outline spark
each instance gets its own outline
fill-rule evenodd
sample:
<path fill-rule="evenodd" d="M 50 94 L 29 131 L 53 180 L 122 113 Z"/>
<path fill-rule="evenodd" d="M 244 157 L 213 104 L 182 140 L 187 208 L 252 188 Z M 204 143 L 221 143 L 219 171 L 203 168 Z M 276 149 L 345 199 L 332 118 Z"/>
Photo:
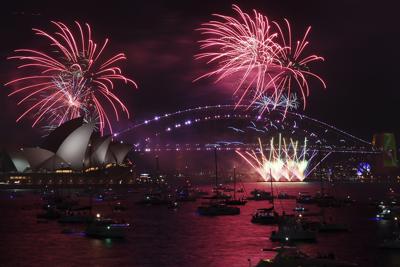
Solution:
<path fill-rule="evenodd" d="M 9 96 L 17 95 L 22 98 L 17 105 L 25 104 L 26 108 L 24 112 L 18 117 L 17 122 L 29 115 L 34 118 L 33 127 L 42 122 L 48 127 L 56 127 L 68 120 L 78 117 L 83 117 L 88 121 L 96 122 L 102 134 L 106 128 L 112 133 L 111 117 L 107 112 L 112 111 L 117 121 L 119 120 L 121 111 L 129 118 L 129 111 L 120 98 L 115 93 L 115 81 L 121 81 L 126 84 L 130 84 L 137 88 L 136 83 L 122 74 L 122 70 L 117 64 L 126 58 L 125 54 L 119 53 L 105 59 L 103 55 L 109 42 L 106 38 L 102 45 L 98 45 L 92 38 L 92 30 L 87 22 L 83 28 L 79 22 L 75 22 L 78 34 L 75 35 L 74 31 L 63 23 L 51 21 L 56 28 L 54 35 L 39 29 L 33 29 L 34 34 L 44 38 L 49 42 L 48 52 L 31 49 L 15 49 L 15 55 L 7 58 L 20 62 L 18 69 L 27 70 L 25 75 L 6 83 L 7 86 L 15 86 Z"/>
<path fill-rule="evenodd" d="M 237 18 L 218 14 L 214 14 L 216 19 L 204 24 L 198 29 L 204 37 L 200 42 L 200 48 L 203 52 L 196 55 L 195 59 L 205 59 L 207 64 L 213 64 L 212 70 L 195 79 L 197 80 L 214 76 L 216 83 L 229 78 L 238 82 L 232 95 L 238 96 L 236 108 L 245 102 L 248 109 L 253 106 L 258 107 L 266 101 L 261 112 L 283 106 L 284 118 L 288 109 L 298 108 L 298 104 L 293 105 L 292 98 L 297 98 L 294 93 L 299 92 L 305 110 L 306 100 L 310 93 L 309 77 L 315 78 L 326 88 L 324 80 L 311 69 L 310 64 L 320 61 L 324 61 L 323 57 L 314 54 L 306 55 L 306 49 L 309 45 L 308 37 L 311 30 L 310 25 L 300 40 L 295 41 L 289 21 L 285 19 L 285 27 L 281 27 L 276 21 L 270 22 L 268 18 L 254 9 L 252 14 L 245 13 L 238 6 L 233 5 Z"/>
<path fill-rule="evenodd" d="M 279 134 L 278 143 L 278 148 L 274 143 L 274 138 L 271 138 L 270 143 L 269 153 L 268 157 L 264 152 L 265 151 L 260 138 L 258 139 L 259 145 L 258 150 L 247 151 L 243 153 L 236 149 L 236 153 L 241 157 L 266 181 L 289 181 L 302 181 L 307 177 L 306 170 L 315 154 L 309 156 L 309 152 L 307 149 L 307 139 L 304 140 L 303 148 L 300 148 L 298 142 L 291 139 L 289 143 Z"/>

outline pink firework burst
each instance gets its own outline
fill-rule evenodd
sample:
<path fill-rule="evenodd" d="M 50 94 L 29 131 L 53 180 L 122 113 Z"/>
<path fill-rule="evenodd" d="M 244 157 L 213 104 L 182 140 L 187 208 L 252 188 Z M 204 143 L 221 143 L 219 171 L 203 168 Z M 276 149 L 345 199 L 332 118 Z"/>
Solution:
<path fill-rule="evenodd" d="M 310 43 L 306 40 L 312 27 L 308 27 L 302 39 L 294 43 L 292 41 L 292 34 L 289 22 L 285 20 L 287 28 L 287 35 L 277 23 L 273 21 L 272 28 L 267 17 L 254 10 L 252 16 L 242 11 L 238 6 L 234 5 L 233 8 L 238 15 L 238 19 L 228 16 L 214 15 L 221 20 L 207 22 L 199 29 L 206 38 L 200 41 L 202 50 L 208 50 L 197 55 L 195 59 L 208 59 L 207 63 L 215 63 L 215 69 L 201 76 L 195 80 L 217 75 L 216 83 L 232 75 L 239 82 L 233 94 L 239 94 L 238 106 L 245 100 L 249 107 L 260 102 L 263 97 L 267 97 L 276 103 L 271 105 L 272 109 L 281 105 L 282 96 L 286 95 L 290 100 L 292 93 L 298 90 L 305 106 L 310 91 L 308 78 L 313 77 L 319 80 L 326 89 L 326 85 L 321 77 L 316 74 L 309 68 L 309 64 L 318 61 L 323 61 L 322 57 L 315 55 L 305 55 L 305 49 Z M 265 108 L 264 110 L 270 110 L 270 108 Z"/>
<path fill-rule="evenodd" d="M 36 35 L 46 38 L 49 42 L 49 52 L 30 49 L 21 49 L 15 50 L 16 55 L 8 58 L 21 62 L 17 69 L 27 69 L 26 75 L 6 83 L 6 85 L 13 85 L 14 89 L 8 96 L 16 95 L 20 97 L 18 105 L 26 105 L 26 110 L 17 118 L 17 122 L 28 115 L 32 115 L 34 119 L 32 128 L 42 122 L 51 126 L 57 126 L 68 120 L 82 116 L 86 119 L 97 123 L 102 134 L 106 128 L 112 133 L 112 125 L 109 117 L 108 110 L 112 110 L 118 121 L 122 112 L 129 118 L 129 112 L 127 108 L 114 92 L 115 90 L 114 81 L 122 81 L 137 88 L 136 83 L 122 74 L 122 69 L 116 64 L 127 57 L 122 52 L 108 58 L 103 58 L 103 53 L 109 41 L 107 38 L 100 47 L 93 39 L 90 26 L 86 23 L 84 28 L 79 22 L 75 22 L 77 29 L 78 35 L 62 22 L 51 22 L 57 28 L 53 35 L 39 29 L 32 29 Z"/>
<path fill-rule="evenodd" d="M 237 6 L 233 4 L 233 9 L 238 15 L 238 19 L 223 15 L 213 14 L 222 21 L 214 20 L 204 24 L 198 29 L 206 39 L 200 41 L 202 50 L 208 50 L 195 56 L 196 59 L 207 59 L 207 63 L 216 63 L 216 69 L 203 75 L 195 80 L 213 76 L 217 76 L 216 82 L 233 75 L 241 77 L 238 80 L 238 84 L 234 93 L 240 93 L 239 97 L 238 106 L 249 94 L 255 101 L 257 96 L 262 94 L 268 89 L 272 88 L 270 81 L 272 78 L 270 72 L 272 67 L 280 66 L 278 55 L 283 48 L 276 41 L 278 34 L 272 32 L 268 18 L 254 10 L 252 16 L 244 12 Z"/>
<path fill-rule="evenodd" d="M 278 58 L 282 68 L 273 78 L 273 82 L 276 89 L 274 97 L 278 100 L 284 92 L 289 96 L 295 89 L 294 87 L 297 85 L 298 90 L 302 96 L 304 109 L 306 105 L 306 98 L 308 97 L 310 90 L 309 83 L 307 79 L 311 77 L 315 78 L 320 81 L 323 87 L 326 88 L 326 84 L 320 76 L 312 72 L 308 64 L 318 61 L 324 61 L 323 57 L 314 54 L 310 55 L 304 55 L 304 50 L 309 44 L 307 38 L 311 30 L 311 26 L 309 26 L 300 40 L 293 42 L 291 27 L 288 20 L 284 19 L 286 27 L 286 36 L 281 26 L 277 22 L 273 22 L 278 30 L 279 32 L 279 40 L 284 48 L 278 52 Z"/>

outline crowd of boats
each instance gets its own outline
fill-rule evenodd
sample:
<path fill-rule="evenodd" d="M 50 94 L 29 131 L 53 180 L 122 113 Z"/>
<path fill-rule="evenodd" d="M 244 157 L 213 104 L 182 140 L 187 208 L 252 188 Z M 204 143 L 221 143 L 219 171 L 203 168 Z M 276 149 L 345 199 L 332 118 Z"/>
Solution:
<path fill-rule="evenodd" d="M 234 186 L 218 184 L 209 192 L 200 188 L 196 188 L 188 184 L 173 188 L 152 187 L 139 191 L 129 190 L 123 194 L 119 194 L 110 188 L 95 191 L 91 190 L 83 191 L 79 193 L 63 194 L 53 190 L 44 190 L 41 197 L 43 201 L 42 210 L 37 216 L 37 223 L 44 223 L 50 221 L 56 221 L 63 225 L 82 224 L 84 227 L 83 234 L 89 237 L 104 238 L 124 238 L 133 225 L 116 215 L 122 215 L 128 208 L 125 204 L 132 199 L 128 197 L 130 193 L 138 193 L 135 204 L 147 207 L 164 205 L 168 208 L 176 210 L 186 202 L 198 203 L 196 211 L 198 215 L 207 217 L 240 215 L 241 208 L 250 201 L 261 201 L 264 207 L 256 209 L 248 220 L 255 225 L 270 225 L 276 228 L 270 234 L 269 239 L 280 246 L 264 250 L 277 252 L 273 259 L 261 260 L 255 266 L 259 267 L 266 266 L 356 266 L 355 264 L 337 260 L 333 254 L 314 257 L 307 256 L 295 246 L 299 242 L 312 242 L 317 240 L 320 233 L 328 233 L 347 232 L 351 230 L 348 226 L 327 215 L 327 209 L 338 208 L 356 204 L 350 196 L 339 198 L 328 194 L 322 189 L 314 195 L 306 192 L 299 192 L 296 196 L 283 192 L 275 192 L 272 182 L 269 191 L 257 188 L 247 192 L 243 184 L 238 188 L 234 180 Z M 400 196 L 391 191 L 385 199 L 374 202 L 377 210 L 376 220 L 383 220 L 392 221 L 398 228 L 400 224 Z M 400 249 L 400 229 L 382 242 L 379 247 L 383 249 Z M 276 208 L 281 202 L 287 200 L 297 203 L 291 210 L 280 209 Z M 61 231 L 66 235 L 74 232 L 73 228 L 66 227 Z M 101 213 L 96 207 L 98 202 L 106 202 Z M 87 197 L 87 203 L 82 204 L 83 195 Z M 103 210 L 105 205 L 108 210 Z"/>

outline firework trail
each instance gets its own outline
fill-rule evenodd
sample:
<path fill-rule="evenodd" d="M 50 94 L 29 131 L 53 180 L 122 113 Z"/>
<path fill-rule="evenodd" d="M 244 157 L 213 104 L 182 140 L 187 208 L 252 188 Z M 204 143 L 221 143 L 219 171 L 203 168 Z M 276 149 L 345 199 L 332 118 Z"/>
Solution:
<path fill-rule="evenodd" d="M 195 59 L 206 59 L 208 63 L 217 63 L 217 69 L 203 75 L 195 80 L 217 75 L 216 83 L 217 82 L 234 74 L 241 74 L 235 94 L 240 94 L 238 104 L 239 105 L 244 99 L 248 95 L 253 98 L 261 94 L 272 86 L 270 82 L 271 78 L 269 73 L 270 67 L 280 65 L 280 63 L 277 56 L 283 48 L 276 42 L 277 34 L 272 32 L 268 18 L 254 10 L 252 16 L 244 12 L 237 6 L 233 4 L 233 9 L 237 14 L 240 19 L 217 14 L 213 15 L 222 21 L 215 20 L 202 24 L 202 27 L 198 29 L 206 38 L 200 41 L 201 49 L 208 51 L 196 55 Z"/>
<path fill-rule="evenodd" d="M 290 96 L 296 84 L 302 96 L 304 109 L 306 105 L 306 99 L 309 94 L 309 83 L 307 79 L 309 77 L 313 77 L 320 81 L 323 87 L 326 88 L 326 84 L 323 79 L 312 71 L 309 66 L 310 63 L 318 61 L 324 61 L 324 58 L 316 55 L 304 55 L 304 50 L 309 44 L 307 38 L 311 30 L 311 26 L 308 27 L 302 38 L 294 43 L 293 40 L 291 27 L 288 20 L 284 19 L 286 27 L 286 38 L 282 27 L 277 22 L 273 22 L 278 30 L 279 32 L 279 40 L 284 48 L 279 51 L 278 58 L 281 64 L 282 68 L 280 72 L 274 76 L 274 83 L 276 86 L 275 96 L 278 100 L 284 92 L 289 96 Z"/>
<path fill-rule="evenodd" d="M 115 88 L 114 83 L 119 80 L 138 88 L 134 81 L 124 76 L 118 63 L 127 58 L 122 52 L 108 58 L 102 57 L 109 42 L 107 38 L 100 47 L 92 38 L 92 32 L 88 23 L 83 28 L 79 22 L 75 22 L 78 34 L 77 35 L 64 23 L 51 21 L 57 30 L 52 35 L 40 29 L 33 29 L 35 34 L 44 38 L 49 42 L 48 52 L 34 49 L 17 49 L 14 56 L 8 58 L 19 61 L 18 69 L 27 69 L 26 75 L 6 83 L 6 86 L 13 86 L 14 90 L 8 96 L 15 95 L 21 97 L 17 105 L 25 104 L 26 110 L 17 118 L 17 122 L 28 115 L 34 118 L 33 127 L 42 122 L 49 127 L 56 127 L 66 121 L 74 118 L 83 116 L 87 120 L 96 122 L 102 134 L 107 128 L 112 133 L 112 127 L 108 111 L 112 110 L 115 117 L 118 121 L 122 112 L 129 118 L 129 111 L 123 103 L 114 92 Z"/>
<path fill-rule="evenodd" d="M 314 155 L 312 155 L 307 160 L 308 155 L 307 144 L 307 139 L 305 139 L 303 147 L 301 149 L 298 142 L 291 139 L 289 143 L 287 143 L 285 138 L 281 138 L 279 134 L 278 143 L 278 148 L 274 143 L 274 138 L 270 139 L 269 156 L 265 155 L 265 150 L 260 139 L 258 139 L 259 143 L 259 149 L 256 151 L 247 152 L 242 153 L 236 149 L 236 153 L 241 157 L 266 181 L 271 179 L 274 181 L 303 181 L 306 177 L 306 170 Z"/>
<path fill-rule="evenodd" d="M 281 95 L 278 101 L 273 97 L 265 95 L 261 97 L 256 101 L 253 103 L 254 110 L 258 110 L 258 112 L 261 116 L 265 111 L 270 112 L 271 110 L 275 110 L 277 107 L 281 108 L 285 111 L 284 113 L 286 116 L 286 110 L 294 110 L 298 109 L 299 105 L 298 101 L 297 96 L 294 92 L 293 94 L 289 94 L 288 96 L 284 95 Z"/>
<path fill-rule="evenodd" d="M 305 49 L 310 43 L 306 40 L 312 27 L 308 27 L 302 39 L 293 43 L 292 31 L 289 23 L 285 18 L 286 33 L 281 26 L 275 22 L 270 23 L 267 17 L 254 10 L 252 15 L 245 13 L 237 5 L 232 6 L 237 15 L 238 19 L 224 15 L 214 14 L 219 20 L 214 20 L 203 24 L 199 30 L 204 37 L 200 42 L 200 49 L 206 51 L 197 55 L 195 59 L 207 59 L 207 64 L 214 63 L 215 69 L 201 76 L 195 80 L 216 76 L 216 83 L 231 76 L 239 81 L 233 95 L 239 95 L 236 106 L 247 103 L 247 107 L 258 106 L 262 103 L 267 104 L 259 111 L 262 112 L 284 106 L 284 117 L 287 110 L 293 108 L 292 94 L 298 91 L 303 101 L 303 109 L 306 105 L 306 99 L 310 92 L 308 77 L 313 77 L 319 80 L 326 89 L 326 85 L 321 77 L 316 74 L 309 68 L 309 64 L 318 61 L 323 61 L 322 57 L 315 55 L 305 55 Z M 286 97 L 286 103 L 281 100 Z"/>

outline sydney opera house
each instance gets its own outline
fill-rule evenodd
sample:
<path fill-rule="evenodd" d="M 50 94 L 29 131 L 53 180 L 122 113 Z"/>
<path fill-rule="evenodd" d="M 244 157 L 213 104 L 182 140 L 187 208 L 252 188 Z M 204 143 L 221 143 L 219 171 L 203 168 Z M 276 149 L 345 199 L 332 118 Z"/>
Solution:
<path fill-rule="evenodd" d="M 1 158 L 2 178 L 5 182 L 10 183 L 47 184 L 85 184 L 108 183 L 126 183 L 130 181 L 131 165 L 127 156 L 132 147 L 130 145 L 113 141 L 111 136 L 100 136 L 94 129 L 94 124 L 90 123 L 85 123 L 82 118 L 76 118 L 61 125 L 44 138 L 43 143 L 38 147 L 26 147 L 4 151 Z"/>

